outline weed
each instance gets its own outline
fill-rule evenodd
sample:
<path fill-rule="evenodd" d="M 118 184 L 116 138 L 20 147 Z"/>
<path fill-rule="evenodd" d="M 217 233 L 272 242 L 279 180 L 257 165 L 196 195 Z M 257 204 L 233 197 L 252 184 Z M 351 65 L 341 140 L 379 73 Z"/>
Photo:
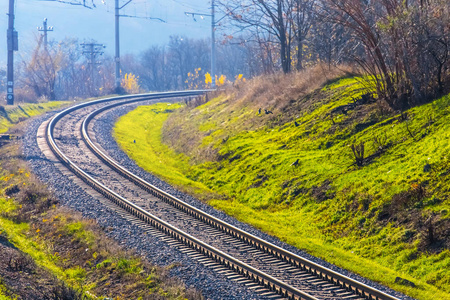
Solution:
<path fill-rule="evenodd" d="M 382 134 L 374 136 L 373 141 L 374 147 L 377 151 L 381 151 L 386 150 L 389 146 L 388 140 L 386 132 L 383 133 L 385 134 Z"/>

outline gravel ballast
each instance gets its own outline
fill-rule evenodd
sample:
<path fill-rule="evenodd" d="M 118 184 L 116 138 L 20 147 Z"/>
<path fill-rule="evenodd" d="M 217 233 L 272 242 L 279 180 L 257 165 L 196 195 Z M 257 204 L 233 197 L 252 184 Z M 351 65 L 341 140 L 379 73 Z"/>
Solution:
<path fill-rule="evenodd" d="M 32 170 L 54 193 L 64 205 L 81 212 L 87 218 L 96 219 L 101 226 L 108 229 L 106 233 L 126 247 L 132 249 L 153 263 L 161 266 L 176 265 L 171 270 L 171 274 L 183 280 L 187 287 L 195 287 L 208 299 L 265 299 L 262 295 L 254 292 L 242 284 L 237 283 L 201 264 L 175 248 L 170 246 L 159 238 L 148 235 L 144 238 L 144 230 L 128 221 L 87 193 L 70 179 L 62 174 L 42 153 L 38 147 L 36 137 L 38 128 L 42 122 L 51 117 L 55 113 L 48 113 L 45 115 L 29 121 L 27 131 L 23 138 L 23 152 L 30 165 Z M 120 148 L 112 136 L 113 127 L 117 118 L 125 114 L 140 104 L 116 108 L 102 115 L 95 125 L 94 130 L 97 140 L 112 158 L 130 171 L 152 184 L 189 204 L 252 234 L 268 241 L 276 245 L 340 273 L 360 281 L 402 299 L 413 299 L 323 261 L 282 242 L 275 238 L 218 211 L 196 199 L 177 190 L 165 182 L 148 173 L 136 165 Z"/>

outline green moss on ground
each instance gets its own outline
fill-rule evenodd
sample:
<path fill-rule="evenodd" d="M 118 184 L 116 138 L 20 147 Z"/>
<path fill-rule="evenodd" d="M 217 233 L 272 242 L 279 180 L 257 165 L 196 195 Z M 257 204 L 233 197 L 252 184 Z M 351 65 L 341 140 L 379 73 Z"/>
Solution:
<path fill-rule="evenodd" d="M 175 185 L 209 200 L 210 204 L 287 242 L 312 254 L 419 299 L 450 299 L 450 239 L 448 229 L 450 225 L 449 179 L 450 95 L 411 109 L 400 116 L 386 111 L 377 103 L 368 103 L 343 110 L 343 106 L 353 103 L 367 93 L 367 82 L 358 77 L 339 80 L 290 101 L 289 108 L 274 109 L 274 114 L 258 114 L 258 107 L 250 105 L 246 95 L 235 96 L 236 92 L 220 95 L 203 105 L 196 107 L 183 107 L 172 113 L 165 111 L 165 104 L 138 108 L 120 119 L 116 124 L 115 135 L 120 145 L 142 167 Z M 365 151 L 362 166 L 358 166 L 350 146 L 362 144 Z M 397 276 L 415 283 L 415 289 L 394 282 Z"/>

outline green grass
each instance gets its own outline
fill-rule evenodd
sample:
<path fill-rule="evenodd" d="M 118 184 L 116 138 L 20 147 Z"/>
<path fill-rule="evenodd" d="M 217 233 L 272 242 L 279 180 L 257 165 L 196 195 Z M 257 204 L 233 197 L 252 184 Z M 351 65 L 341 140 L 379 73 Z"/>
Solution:
<path fill-rule="evenodd" d="M 95 235 L 92 232 L 85 229 L 85 225 L 81 222 L 76 222 L 72 223 L 69 223 L 64 226 L 64 230 L 66 231 L 67 235 L 71 236 L 76 240 L 81 242 L 89 246 L 90 247 L 94 246 L 96 239 Z"/>
<path fill-rule="evenodd" d="M 0 232 L 6 232 L 8 236 L 9 241 L 22 251 L 30 255 L 36 263 L 37 265 L 42 266 L 50 270 L 60 278 L 66 277 L 64 268 L 58 267 L 55 263 L 52 255 L 48 253 L 47 248 L 45 243 L 39 242 L 34 239 L 31 239 L 27 233 L 31 231 L 34 232 L 34 235 L 39 235 L 39 228 L 35 228 L 31 229 L 28 223 L 24 223 L 18 224 L 4 217 L 0 217 Z M 12 207 L 11 200 L 0 198 L 0 208 L 7 207 L 11 211 L 10 207 Z"/>
<path fill-rule="evenodd" d="M 178 186 L 183 186 L 192 192 L 200 193 L 201 192 L 210 191 L 206 186 L 200 183 L 193 181 L 186 177 L 184 172 L 190 168 L 188 156 L 181 154 L 177 154 L 167 146 L 161 143 L 155 143 L 153 142 L 161 140 L 161 128 L 171 110 L 179 108 L 179 104 L 160 103 L 149 107 L 142 107 L 129 113 L 126 119 L 121 119 L 115 128 L 114 133 L 116 139 L 127 141 L 124 145 L 124 149 L 134 160 L 143 162 L 143 168 L 150 169 L 156 174 L 161 175 L 166 174 L 168 180 L 173 183 L 177 183 Z M 142 120 L 149 119 L 141 123 L 135 123 L 133 120 L 137 119 Z M 132 131 L 128 126 L 132 126 Z"/>
<path fill-rule="evenodd" d="M 50 102 L 36 104 L 29 104 L 29 103 L 11 106 L 0 107 L 0 134 L 6 132 L 12 126 L 23 120 L 58 108 L 69 103 L 71 103 L 67 101 L 54 101 Z"/>
<path fill-rule="evenodd" d="M 120 145 L 141 167 L 190 192 L 194 192 L 215 207 L 239 219 L 265 231 L 296 247 L 419 299 L 450 299 L 450 252 L 448 248 L 436 250 L 425 246 L 426 232 L 421 224 L 431 217 L 440 225 L 450 217 L 449 188 L 450 95 L 408 111 L 408 120 L 404 121 L 398 116 L 387 117 L 379 114 L 375 104 L 364 106 L 367 111 L 351 110 L 346 114 L 329 115 L 334 108 L 347 104 L 367 92 L 359 79 L 341 79 L 312 95 L 319 98 L 305 111 L 293 117 L 300 126 L 294 126 L 291 121 L 278 122 L 248 130 L 241 129 L 254 118 L 265 118 L 247 109 L 244 100 L 241 108 L 234 107 L 236 115 L 252 116 L 244 120 L 224 115 L 223 109 L 231 97 L 220 96 L 197 108 L 183 108 L 170 115 L 160 113 L 168 104 L 138 108 L 120 119 L 115 128 L 116 137 Z M 363 167 L 356 167 L 350 145 L 364 142 L 366 157 L 375 153 L 378 147 L 375 138 L 384 142 L 385 151 Z M 410 280 L 416 284 L 416 289 L 393 283 L 397 276 Z M 421 186 L 425 191 L 425 195 L 413 199 Z M 184 153 L 177 153 L 163 142 L 171 144 L 179 151 L 185 149 Z M 300 162 L 297 167 L 290 166 L 297 158 Z M 432 168 L 429 172 L 423 170 L 427 164 Z M 390 213 L 389 218 L 382 218 L 386 211 Z M 210 159 L 210 151 L 215 153 L 215 159 Z M 131 143 L 136 136 L 136 144 Z"/>
<path fill-rule="evenodd" d="M 9 290 L 4 286 L 4 285 L 2 281 L 2 279 L 0 276 L 0 300 L 10 300 L 14 299 L 4 294 Z"/>

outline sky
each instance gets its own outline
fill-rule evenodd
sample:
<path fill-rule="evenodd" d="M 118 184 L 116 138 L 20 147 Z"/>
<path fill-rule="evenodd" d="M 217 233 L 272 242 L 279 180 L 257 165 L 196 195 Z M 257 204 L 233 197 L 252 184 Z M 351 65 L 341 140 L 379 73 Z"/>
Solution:
<path fill-rule="evenodd" d="M 48 25 L 53 27 L 54 31 L 48 33 L 48 40 L 62 41 L 65 37 L 78 38 L 80 42 L 93 40 L 106 46 L 105 50 L 106 54 L 114 55 L 115 44 L 114 39 L 114 0 L 87 0 L 86 3 L 93 1 L 97 8 L 89 9 L 80 6 L 76 6 L 51 1 L 35 0 L 15 0 L 15 28 L 19 35 L 19 51 L 15 52 L 15 61 L 26 59 L 36 44 L 36 40 L 41 34 L 36 27 L 43 26 L 44 17 L 48 19 Z M 121 13 L 132 17 L 120 17 L 120 45 L 121 55 L 130 54 L 139 54 L 154 44 L 162 45 L 168 43 L 170 35 L 177 35 L 195 38 L 210 38 L 210 18 L 203 19 L 196 17 L 196 21 L 190 16 L 186 16 L 185 12 L 193 12 L 209 14 L 211 5 L 210 0 L 131 0 L 131 2 L 121 10 Z M 6 40 L 6 33 L 8 25 L 8 15 L 9 5 L 8 0 L 0 0 L 0 68 L 6 68 L 7 55 Z M 148 17 L 159 18 L 165 21 L 149 20 Z M 129 0 L 119 0 L 121 6 Z"/>

